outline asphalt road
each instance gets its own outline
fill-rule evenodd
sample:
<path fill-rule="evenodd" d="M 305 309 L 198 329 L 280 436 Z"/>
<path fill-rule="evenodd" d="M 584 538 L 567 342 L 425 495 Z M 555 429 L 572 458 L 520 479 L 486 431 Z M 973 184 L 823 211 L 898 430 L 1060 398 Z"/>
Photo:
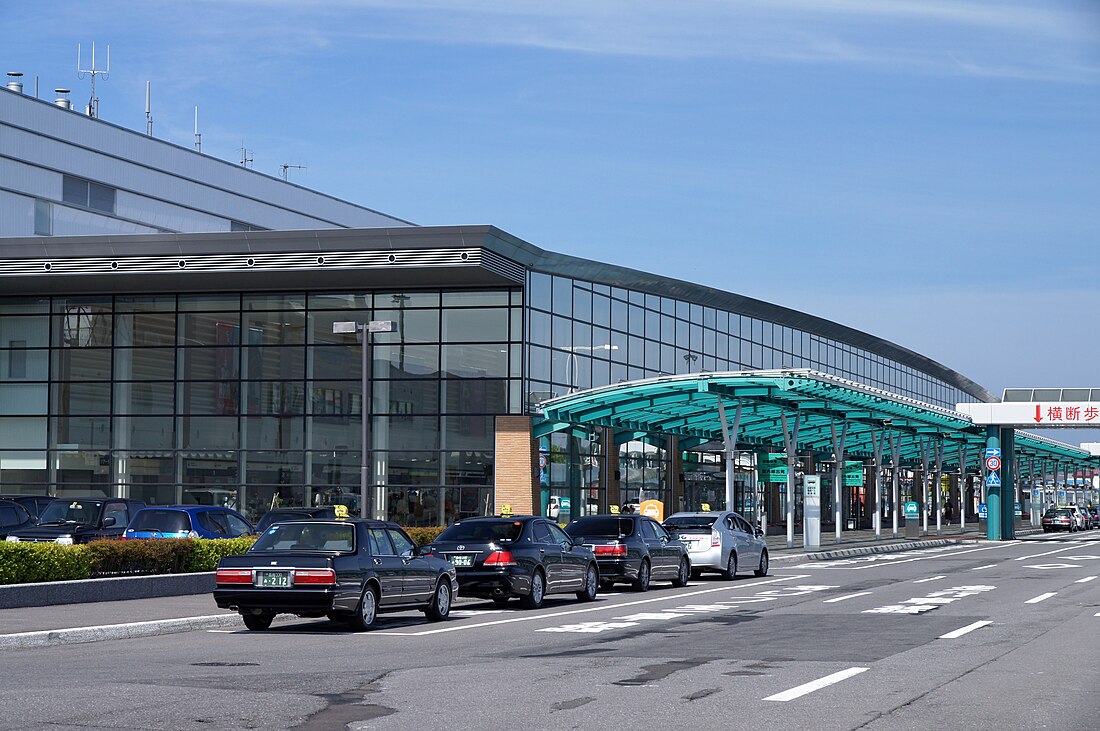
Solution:
<path fill-rule="evenodd" d="M 767 578 L 704 579 L 679 590 L 662 585 L 642 595 L 625 589 L 603 593 L 593 605 L 553 598 L 538 612 L 465 602 L 443 623 L 427 623 L 419 613 L 383 616 L 375 632 L 355 634 L 325 620 L 286 620 L 259 634 L 239 627 L 0 652 L 0 729 L 341 729 L 609 729 L 1092 729 L 1100 728 L 1100 696 L 1091 693 L 1100 680 L 1095 656 L 1100 649 L 1100 530 L 1078 534 L 1040 535 L 1009 543 L 959 545 L 828 561 L 777 562 Z"/>

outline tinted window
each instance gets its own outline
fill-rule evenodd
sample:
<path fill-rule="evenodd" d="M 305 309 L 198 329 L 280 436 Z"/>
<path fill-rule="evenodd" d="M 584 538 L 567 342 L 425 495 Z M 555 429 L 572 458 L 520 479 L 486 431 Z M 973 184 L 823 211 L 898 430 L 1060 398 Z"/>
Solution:
<path fill-rule="evenodd" d="M 734 517 L 735 523 L 737 529 L 750 534 L 755 533 L 752 527 L 747 521 L 740 517 Z"/>
<path fill-rule="evenodd" d="M 372 555 L 381 556 L 391 556 L 396 554 L 392 544 L 385 530 L 378 528 L 370 528 L 368 532 L 370 544 L 370 548 Z"/>
<path fill-rule="evenodd" d="M 40 523 L 60 522 L 70 522 L 90 524 L 95 523 L 98 518 L 103 502 L 90 500 L 76 500 L 70 501 L 56 500 L 44 509 L 40 519 Z"/>
<path fill-rule="evenodd" d="M 633 535 L 634 529 L 634 520 L 610 517 L 595 516 L 580 518 L 571 522 L 564 531 L 570 536 L 590 536 L 615 538 Z"/>
<path fill-rule="evenodd" d="M 545 543 L 551 543 L 555 542 L 551 534 L 548 523 L 540 523 L 533 524 L 532 531 L 533 538 L 536 542 Z"/>
<path fill-rule="evenodd" d="M 16 525 L 24 521 L 22 518 L 15 507 L 4 506 L 0 506 L 0 526 L 7 526 Z"/>
<path fill-rule="evenodd" d="M 667 528 L 672 529 L 689 528 L 710 529 L 714 522 L 713 516 L 672 516 L 664 521 L 663 525 Z"/>
<path fill-rule="evenodd" d="M 138 531 L 183 532 L 191 531 L 191 525 L 189 517 L 185 512 L 176 510 L 143 510 L 138 512 L 129 528 Z"/>
<path fill-rule="evenodd" d="M 389 536 L 399 555 L 404 554 L 415 549 L 415 544 L 406 535 L 399 531 L 392 529 L 387 529 Z"/>
<path fill-rule="evenodd" d="M 240 536 L 251 532 L 252 528 L 246 521 L 231 513 L 226 513 L 225 518 L 230 530 L 231 535 L 236 536 Z"/>
<path fill-rule="evenodd" d="M 126 526 L 130 519 L 129 512 L 126 505 L 122 503 L 109 503 L 106 507 L 104 515 L 104 519 L 111 517 L 115 517 L 115 526 Z"/>
<path fill-rule="evenodd" d="M 519 521 L 461 521 L 449 527 L 440 534 L 437 540 L 446 541 L 491 542 L 500 541 L 516 541 L 521 536 L 523 524 Z"/>
<path fill-rule="evenodd" d="M 230 535 L 230 531 L 224 517 L 225 513 L 210 511 L 198 513 L 196 517 L 199 524 L 206 531 L 220 535 Z"/>
<path fill-rule="evenodd" d="M 658 523 L 654 521 L 649 521 L 649 525 L 651 530 L 658 539 L 670 539 L 668 532 Z"/>
<path fill-rule="evenodd" d="M 570 543 L 571 541 L 570 537 L 559 526 L 549 523 L 548 528 L 553 541 L 559 543 Z"/>

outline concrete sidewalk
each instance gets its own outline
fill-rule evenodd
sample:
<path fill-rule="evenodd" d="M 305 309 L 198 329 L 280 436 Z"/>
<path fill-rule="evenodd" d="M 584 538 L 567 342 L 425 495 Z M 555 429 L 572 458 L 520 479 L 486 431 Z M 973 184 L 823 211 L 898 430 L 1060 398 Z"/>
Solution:
<path fill-rule="evenodd" d="M 111 601 L 98 601 L 0 609 L 0 650 L 30 648 L 113 639 L 120 639 L 206 629 L 228 628 L 237 629 L 243 626 L 238 614 L 217 608 L 209 591 L 176 595 Z M 786 535 L 774 535 L 766 537 L 771 561 L 777 568 L 792 560 L 826 560 L 864 554 L 894 552 L 983 540 L 973 525 L 965 531 L 954 525 L 940 534 L 932 534 L 915 539 L 893 538 L 888 527 L 881 539 L 876 539 L 873 531 L 845 531 L 838 545 L 832 533 L 822 535 L 820 550 L 807 552 L 801 547 L 801 534 L 797 535 L 795 548 L 786 548 Z M 1017 533 L 1021 535 L 1036 531 L 1028 527 Z M 472 601 L 459 599 L 456 604 Z"/>

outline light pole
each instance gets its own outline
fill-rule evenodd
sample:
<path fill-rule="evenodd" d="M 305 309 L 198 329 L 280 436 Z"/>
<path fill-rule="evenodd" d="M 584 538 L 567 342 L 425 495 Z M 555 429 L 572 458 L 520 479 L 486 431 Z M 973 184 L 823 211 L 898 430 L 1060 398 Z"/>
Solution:
<path fill-rule="evenodd" d="M 397 323 L 393 321 L 371 321 L 364 323 L 353 321 L 333 322 L 333 334 L 347 334 L 356 333 L 361 336 L 361 388 L 362 392 L 361 403 L 361 468 L 360 491 L 360 516 L 365 518 L 368 494 L 369 474 L 371 469 L 370 458 L 370 410 L 367 405 L 371 397 L 369 369 L 370 365 L 369 351 L 371 345 L 370 334 L 378 332 L 397 332 Z M 378 485 L 376 489 L 375 499 L 373 505 L 373 518 L 380 520 L 386 520 L 386 511 L 384 486 Z"/>

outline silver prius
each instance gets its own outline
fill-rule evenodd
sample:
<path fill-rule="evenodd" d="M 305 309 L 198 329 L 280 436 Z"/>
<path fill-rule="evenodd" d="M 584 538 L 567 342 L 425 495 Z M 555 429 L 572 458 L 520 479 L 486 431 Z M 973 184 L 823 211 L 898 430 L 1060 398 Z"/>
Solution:
<path fill-rule="evenodd" d="M 740 572 L 752 569 L 757 577 L 767 575 L 769 564 L 767 547 L 761 531 L 755 528 L 738 513 L 730 511 L 709 512 L 682 512 L 671 515 L 663 523 L 664 528 L 688 547 L 693 576 L 697 577 L 705 571 L 722 573 L 725 578 L 732 579 Z"/>

